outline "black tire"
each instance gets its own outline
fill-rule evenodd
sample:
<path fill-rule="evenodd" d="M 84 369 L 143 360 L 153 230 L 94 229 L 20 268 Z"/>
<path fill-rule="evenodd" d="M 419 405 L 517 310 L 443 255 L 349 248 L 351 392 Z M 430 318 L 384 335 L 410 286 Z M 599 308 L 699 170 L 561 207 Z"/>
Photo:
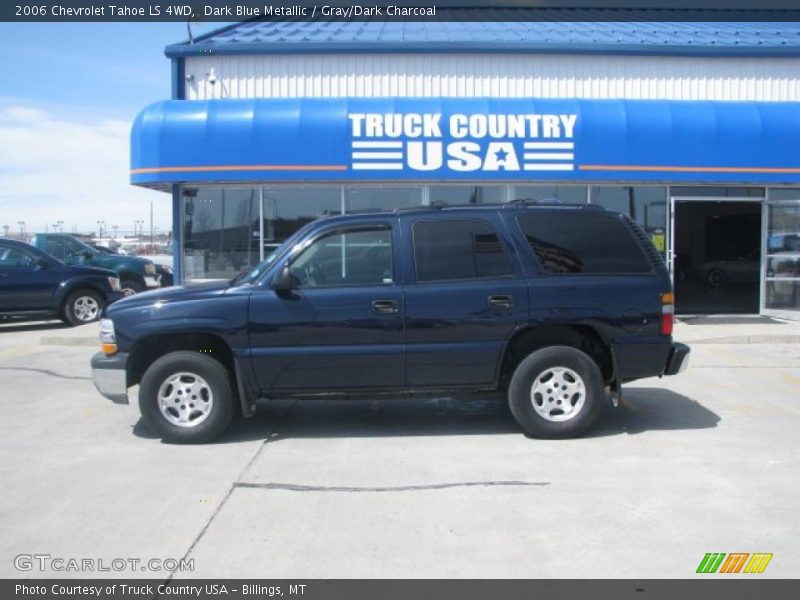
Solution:
<path fill-rule="evenodd" d="M 102 315 L 104 304 L 103 296 L 91 289 L 79 289 L 70 293 L 64 302 L 61 312 L 64 321 L 71 325 L 76 326 L 90 323 L 99 319 Z"/>
<path fill-rule="evenodd" d="M 125 296 L 134 295 L 140 293 L 145 289 L 143 285 L 135 280 L 129 279 L 123 279 L 120 285 L 121 289 L 125 294 Z"/>
<path fill-rule="evenodd" d="M 578 436 L 592 426 L 602 412 L 605 399 L 605 391 L 601 372 L 594 360 L 577 348 L 569 346 L 549 346 L 533 352 L 520 362 L 513 373 L 508 390 L 508 400 L 512 414 L 523 429 L 532 437 L 553 439 Z M 558 392 L 549 387 L 555 379 L 549 378 L 553 373 L 562 384 Z M 567 402 L 576 407 L 574 416 L 566 415 Z M 549 419 L 537 412 L 534 402 L 541 407 L 540 411 L 548 413 Z M 539 392 L 534 399 L 534 384 L 545 393 L 543 397 Z M 573 383 L 570 371 L 581 379 L 580 383 Z M 584 391 L 581 407 L 581 394 L 577 393 L 581 382 Z M 564 372 L 552 369 L 566 369 Z M 550 420 L 560 418 L 566 420 Z"/>
<path fill-rule="evenodd" d="M 140 383 L 139 403 L 142 416 L 148 426 L 165 441 L 173 443 L 203 443 L 211 441 L 220 436 L 230 424 L 234 415 L 234 393 L 230 376 L 226 368 L 214 359 L 196 352 L 186 351 L 176 351 L 163 356 L 154 362 L 146 371 Z M 187 373 L 200 378 L 208 385 L 211 397 L 211 407 L 206 416 L 195 424 L 179 425 L 169 420 L 162 412 L 159 405 L 159 391 L 169 392 L 169 387 L 161 388 L 169 379 L 180 373 Z M 181 414 L 190 415 L 194 409 L 199 412 L 193 404 L 205 401 L 202 396 L 198 397 L 185 395 L 176 402 L 172 412 L 166 411 L 177 419 Z M 191 378 L 180 380 L 179 385 L 192 385 Z"/>

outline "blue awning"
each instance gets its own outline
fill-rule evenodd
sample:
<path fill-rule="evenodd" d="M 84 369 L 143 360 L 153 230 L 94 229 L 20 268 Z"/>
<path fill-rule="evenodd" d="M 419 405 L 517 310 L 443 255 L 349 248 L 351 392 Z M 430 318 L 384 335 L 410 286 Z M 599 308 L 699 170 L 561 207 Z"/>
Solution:
<path fill-rule="evenodd" d="M 131 137 L 131 183 L 155 188 L 179 182 L 437 181 L 609 181 L 727 183 L 800 183 L 800 103 L 789 103 L 459 98 L 399 98 L 373 99 L 347 98 L 339 99 L 266 99 L 159 102 L 144 109 L 134 122 Z"/>

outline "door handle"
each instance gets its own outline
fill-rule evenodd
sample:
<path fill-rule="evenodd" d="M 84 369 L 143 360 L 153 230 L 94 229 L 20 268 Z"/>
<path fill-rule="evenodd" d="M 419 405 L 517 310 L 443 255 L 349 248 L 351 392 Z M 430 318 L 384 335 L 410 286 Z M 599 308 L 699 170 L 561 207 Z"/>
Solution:
<path fill-rule="evenodd" d="M 513 307 L 515 300 L 513 296 L 509 295 L 492 295 L 488 297 L 488 303 L 490 307 L 494 308 L 507 309 Z"/>
<path fill-rule="evenodd" d="M 399 310 L 397 301 L 389 300 L 376 300 L 371 302 L 371 306 L 372 312 L 376 314 L 396 314 Z"/>

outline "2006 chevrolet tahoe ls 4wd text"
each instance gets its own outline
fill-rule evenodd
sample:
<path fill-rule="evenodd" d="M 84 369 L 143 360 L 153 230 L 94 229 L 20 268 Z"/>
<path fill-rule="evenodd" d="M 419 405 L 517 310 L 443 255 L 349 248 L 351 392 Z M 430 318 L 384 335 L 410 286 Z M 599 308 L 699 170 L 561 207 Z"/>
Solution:
<path fill-rule="evenodd" d="M 531 205 L 518 201 L 503 205 L 439 206 L 322 218 L 303 227 L 250 273 L 228 282 L 166 289 L 129 297 L 110 306 L 100 328 L 103 351 L 92 358 L 94 383 L 103 395 L 116 402 L 128 403 L 128 387 L 138 384 L 142 419 L 164 439 L 173 442 L 205 442 L 224 432 L 238 409 L 247 417 L 255 412 L 257 398 L 293 397 L 463 390 L 506 390 L 511 410 L 521 427 L 533 437 L 571 437 L 586 431 L 599 416 L 609 387 L 613 398 L 619 398 L 622 383 L 645 377 L 677 374 L 687 363 L 689 347 L 672 341 L 673 295 L 663 260 L 643 231 L 628 217 L 593 206 Z"/>

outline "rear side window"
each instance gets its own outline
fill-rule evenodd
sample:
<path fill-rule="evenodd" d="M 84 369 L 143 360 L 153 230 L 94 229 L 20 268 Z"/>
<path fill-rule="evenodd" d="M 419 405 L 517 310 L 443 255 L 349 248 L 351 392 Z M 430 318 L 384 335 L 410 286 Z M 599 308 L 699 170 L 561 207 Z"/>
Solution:
<path fill-rule="evenodd" d="M 543 271 L 549 274 L 631 274 L 652 272 L 652 268 L 642 249 L 624 223 L 614 217 L 571 212 L 521 215 L 516 219 L 526 239 L 536 256 Z"/>
<path fill-rule="evenodd" d="M 437 220 L 435 221 L 418 221 L 413 226 L 413 242 L 418 282 L 457 280 L 504 277 L 511 275 L 512 270 L 510 262 L 493 227 L 484 221 L 472 220 Z"/>

